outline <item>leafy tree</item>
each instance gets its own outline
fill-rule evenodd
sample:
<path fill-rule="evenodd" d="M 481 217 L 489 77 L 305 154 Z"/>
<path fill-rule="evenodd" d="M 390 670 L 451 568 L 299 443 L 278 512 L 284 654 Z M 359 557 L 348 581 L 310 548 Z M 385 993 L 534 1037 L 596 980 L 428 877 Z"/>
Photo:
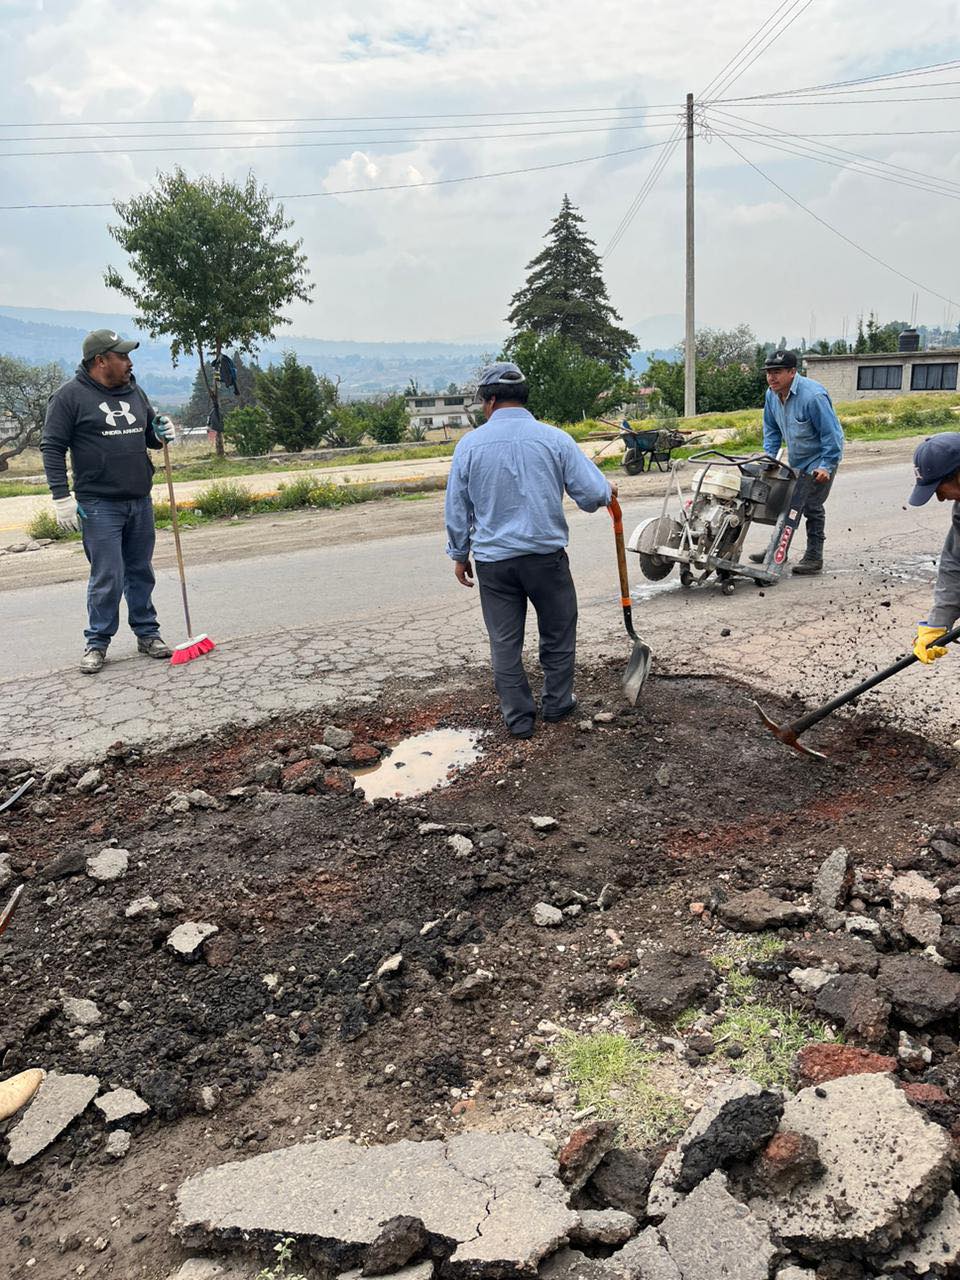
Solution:
<path fill-rule="evenodd" d="M 14 357 L 0 356 L 0 422 L 13 429 L 11 433 L 0 438 L 0 472 L 9 470 L 9 459 L 39 444 L 48 399 L 65 381 L 63 369 L 57 364 L 33 365 Z"/>
<path fill-rule="evenodd" d="M 306 260 L 300 240 L 290 242 L 283 237 L 292 224 L 250 174 L 242 186 L 207 176 L 192 182 L 179 167 L 169 174 L 159 176 L 156 187 L 145 195 L 114 204 L 120 222 L 108 229 L 129 258 L 136 281 L 128 284 L 114 267 L 107 268 L 104 281 L 135 304 L 137 324 L 155 337 L 170 336 L 173 364 L 185 353 L 195 354 L 211 401 L 215 424 L 220 421 L 219 390 L 207 371 L 207 355 L 217 360 L 228 346 L 247 353 L 272 336 L 283 319 L 283 308 L 295 299 L 309 301 Z M 223 453 L 222 433 L 218 432 L 217 451 Z"/>
<path fill-rule="evenodd" d="M 858 326 L 857 335 L 853 349 L 855 354 L 861 354 L 869 350 L 868 342 L 864 331 L 862 314 L 858 318 Z"/>
<path fill-rule="evenodd" d="M 748 324 L 741 324 L 731 330 L 720 330 L 705 328 L 697 330 L 695 336 L 696 360 L 719 366 L 730 364 L 754 363 L 757 344 L 757 338 Z"/>
<path fill-rule="evenodd" d="M 558 336 L 573 343 L 589 358 L 600 361 L 616 372 L 622 372 L 638 343 L 636 337 L 615 323 L 622 318 L 610 304 L 594 242 L 581 230 L 584 220 L 565 194 L 559 211 L 546 236 L 548 243 L 545 249 L 527 265 L 528 276 L 524 287 L 512 296 L 508 322 L 516 329 L 515 338 L 529 331 L 538 337 Z"/>
<path fill-rule="evenodd" d="M 766 387 L 766 380 L 763 365 L 766 352 L 764 346 L 760 345 L 755 348 L 750 362 L 719 365 L 709 360 L 696 360 L 696 413 L 723 412 L 762 405 Z M 657 388 L 666 407 L 680 415 L 684 410 L 684 370 L 682 361 L 671 361 L 659 359 L 650 362 L 642 376 L 643 384 Z"/>
<path fill-rule="evenodd" d="M 223 433 L 234 445 L 238 453 L 245 456 L 257 456 L 268 454 L 276 442 L 274 431 L 269 415 L 261 406 L 250 405 L 234 409 L 225 416 Z"/>
<path fill-rule="evenodd" d="M 523 332 L 510 339 L 501 358 L 515 361 L 526 374 L 530 390 L 527 408 L 537 417 L 556 424 L 572 423 L 616 408 L 630 397 L 630 384 L 621 374 L 602 361 L 589 357 L 572 341 L 559 335 L 540 336 L 533 332 Z"/>
<path fill-rule="evenodd" d="M 367 425 L 351 405 L 338 405 L 333 408 L 330 419 L 324 434 L 324 441 L 332 447 L 354 447 L 361 444 L 367 431 Z"/>
<path fill-rule="evenodd" d="M 356 402 L 354 409 L 358 417 L 364 424 L 366 433 L 379 443 L 384 444 L 397 443 L 403 439 L 406 433 L 409 422 L 404 395 L 395 395 L 388 397 L 380 397 L 370 400 Z"/>
<path fill-rule="evenodd" d="M 211 401 L 208 389 L 213 380 L 213 368 L 209 363 L 203 371 L 199 370 L 195 377 L 190 399 L 180 415 L 181 424 L 186 429 L 205 428 L 210 415 Z M 255 385 L 259 367 L 255 362 L 245 363 L 238 353 L 234 352 L 231 357 L 236 367 L 239 397 L 231 390 L 221 390 L 223 412 L 227 416 L 236 409 L 252 406 L 255 402 Z"/>
<path fill-rule="evenodd" d="M 316 446 L 326 433 L 336 401 L 336 387 L 328 378 L 318 379 L 310 365 L 301 365 L 294 352 L 286 352 L 280 365 L 272 365 L 258 376 L 256 386 L 257 399 L 268 415 L 275 440 L 287 450 L 297 452 Z"/>

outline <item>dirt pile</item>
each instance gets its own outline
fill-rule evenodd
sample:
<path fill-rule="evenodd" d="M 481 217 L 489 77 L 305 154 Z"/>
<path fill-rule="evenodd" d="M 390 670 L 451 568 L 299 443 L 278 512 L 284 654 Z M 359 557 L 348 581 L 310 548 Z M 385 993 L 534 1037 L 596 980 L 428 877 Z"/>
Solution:
<path fill-rule="evenodd" d="M 0 1165 L 0 1245 L 22 1265 L 34 1257 L 42 1275 L 152 1277 L 171 1256 L 169 1187 L 223 1159 L 289 1147 L 308 1133 L 322 1141 L 344 1133 L 369 1141 L 435 1138 L 462 1128 L 501 1129 L 518 1120 L 555 1148 L 579 1104 L 554 1055 L 561 1028 L 601 1027 L 619 1004 L 617 1030 L 695 1076 L 737 1070 L 736 1039 L 720 1029 L 741 969 L 756 970 L 759 993 L 807 1016 L 816 999 L 788 975 L 801 968 L 868 978 L 891 1007 L 892 1028 L 878 1045 L 898 1056 L 901 1019 L 880 969 L 883 959 L 915 958 L 889 930 L 880 939 L 846 924 L 860 915 L 884 930 L 907 927 L 893 900 L 872 900 L 909 869 L 935 884 L 943 930 L 951 928 L 953 865 L 933 848 L 953 821 L 952 760 L 915 739 L 861 721 L 837 731 L 830 766 L 809 766 L 756 732 L 746 692 L 721 680 L 653 680 L 639 709 L 620 706 L 617 669 L 600 668 L 581 681 L 581 721 L 545 727 L 529 743 L 509 743 L 480 692 L 425 703 L 421 694 L 337 719 L 351 742 L 325 743 L 326 718 L 221 735 L 159 758 L 120 743 L 92 768 L 43 771 L 27 761 L 6 766 L 4 795 L 32 770 L 41 780 L 2 818 L 0 868 L 28 891 L 0 947 L 2 1075 L 39 1065 L 53 1076 L 95 1078 L 97 1102 L 121 1089 L 137 1097 L 120 1118 L 88 1102 L 45 1148 L 22 1165 Z M 346 769 L 399 738 L 436 727 L 488 729 L 485 754 L 452 786 L 415 801 L 365 803 Z M 801 953 L 716 967 L 715 955 L 731 936 L 720 912 L 757 887 L 789 906 L 794 924 L 775 927 Z M 897 1058 L 903 1079 L 960 1095 L 960 1056 L 943 1023 L 911 1024 L 916 1055 Z M 639 989 L 656 956 L 671 951 L 701 978 L 670 1010 L 674 1020 L 696 1006 L 682 1027 L 644 1013 Z M 820 928 L 810 893 L 821 864 L 842 842 L 859 871 L 839 929 Z M 592 1175 L 609 1189 L 592 1207 L 634 1212 L 638 1173 L 663 1150 L 619 1158 Z M 0 1124 L 4 1152 L 21 1117 Z"/>

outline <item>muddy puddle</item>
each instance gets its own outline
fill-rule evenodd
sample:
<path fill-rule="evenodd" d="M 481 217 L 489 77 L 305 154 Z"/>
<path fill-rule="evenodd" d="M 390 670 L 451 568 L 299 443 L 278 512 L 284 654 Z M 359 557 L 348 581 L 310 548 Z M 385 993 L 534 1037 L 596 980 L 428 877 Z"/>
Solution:
<path fill-rule="evenodd" d="M 393 748 L 392 753 L 370 769 L 356 771 L 356 776 L 368 802 L 378 798 L 412 798 L 449 784 L 463 768 L 480 758 L 483 749 L 479 743 L 484 731 L 469 729 L 435 729 L 404 739 Z"/>

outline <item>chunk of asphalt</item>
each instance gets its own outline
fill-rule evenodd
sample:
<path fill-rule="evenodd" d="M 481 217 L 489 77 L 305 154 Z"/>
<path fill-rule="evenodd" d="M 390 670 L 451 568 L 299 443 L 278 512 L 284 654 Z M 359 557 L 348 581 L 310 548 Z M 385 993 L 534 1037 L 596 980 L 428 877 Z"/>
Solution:
<path fill-rule="evenodd" d="M 960 976 L 942 968 L 928 959 L 908 954 L 890 954 L 882 957 L 877 983 L 898 1014 L 913 1026 L 921 1027 L 957 1012 L 960 1007 Z"/>
<path fill-rule="evenodd" d="M 101 1113 L 108 1126 L 146 1114 L 150 1111 L 149 1105 L 133 1090 L 126 1088 L 117 1088 L 97 1098 L 94 1105 Z"/>
<path fill-rule="evenodd" d="M 663 1221 L 659 1231 L 672 1259 L 678 1266 L 684 1280 L 715 1280 L 722 1276 L 738 1280 L 768 1280 L 773 1266 L 784 1253 L 773 1241 L 767 1223 L 729 1193 L 723 1173 L 716 1171 L 696 1187 Z"/>
<path fill-rule="evenodd" d="M 100 1083 L 97 1076 L 49 1072 L 44 1080 L 23 1117 L 9 1134 L 7 1160 L 14 1165 L 24 1164 L 48 1147 L 86 1108 L 98 1092 Z"/>
<path fill-rule="evenodd" d="M 591 1201 L 604 1207 L 623 1211 L 639 1219 L 646 1215 L 647 1198 L 651 1182 L 656 1166 L 652 1159 L 638 1151 L 621 1148 L 615 1148 L 606 1154 L 594 1171 L 584 1188 Z"/>
<path fill-rule="evenodd" d="M 606 1280 L 610 1273 L 605 1269 L 605 1264 L 603 1260 L 591 1258 L 579 1250 L 571 1248 L 561 1248 L 546 1259 L 539 1268 L 539 1280 Z"/>
<path fill-rule="evenodd" d="M 748 1158 L 763 1147 L 777 1129 L 785 1105 L 780 1092 L 764 1089 L 750 1079 L 742 1078 L 715 1089 L 678 1142 L 679 1170 L 674 1185 L 680 1192 L 690 1192 L 705 1178 L 717 1169 L 728 1167 L 734 1161 Z"/>
<path fill-rule="evenodd" d="M 410 1215 L 398 1215 L 384 1222 L 377 1237 L 366 1251 L 361 1274 L 366 1277 L 387 1275 L 407 1266 L 411 1260 L 426 1249 L 429 1241 L 429 1235 L 421 1219 Z"/>
<path fill-rule="evenodd" d="M 822 863 L 813 883 L 812 896 L 815 906 L 835 910 L 843 906 L 853 885 L 854 875 L 852 860 L 846 848 L 841 846 L 834 850 Z"/>
<path fill-rule="evenodd" d="M 664 1246 L 656 1229 L 649 1226 L 645 1231 L 627 1243 L 623 1248 L 606 1259 L 604 1265 L 606 1274 L 616 1280 L 686 1280 L 679 1268 Z"/>
<path fill-rule="evenodd" d="M 353 1265 L 377 1237 L 384 1222 L 399 1215 L 418 1217 L 432 1237 L 455 1247 L 445 1269 L 450 1273 L 476 1275 L 535 1271 L 540 1260 L 564 1242 L 579 1216 L 566 1207 L 567 1190 L 557 1176 L 557 1164 L 544 1143 L 522 1134 L 465 1133 L 446 1141 L 402 1142 L 386 1146 L 363 1148 L 336 1140 L 305 1144 L 212 1168 L 187 1180 L 179 1189 L 176 1231 L 187 1244 L 196 1246 L 218 1241 L 307 1237 L 339 1265 Z"/>
<path fill-rule="evenodd" d="M 735 894 L 718 905 L 717 914 L 723 923 L 733 930 L 740 932 L 752 932 L 797 925 L 806 920 L 810 916 L 809 908 L 774 897 L 761 887 L 743 893 Z"/>
<path fill-rule="evenodd" d="M 960 1263 L 960 1201 L 952 1190 L 947 1195 L 938 1213 L 924 1225 L 914 1243 L 904 1245 L 901 1249 L 883 1263 L 881 1269 L 883 1273 L 905 1272 L 909 1275 L 922 1276 L 952 1275 Z"/>
<path fill-rule="evenodd" d="M 608 1209 L 604 1210 L 579 1210 L 579 1223 L 570 1233 L 571 1243 L 589 1245 L 595 1244 L 616 1246 L 624 1244 L 636 1232 L 637 1220 L 632 1214 L 617 1210 Z"/>
<path fill-rule="evenodd" d="M 669 1152 L 654 1175 L 649 1188 L 646 1209 L 647 1216 L 654 1222 L 659 1222 L 683 1200 L 683 1194 L 676 1187 L 676 1179 L 680 1176 L 681 1156 L 677 1149 Z"/>
<path fill-rule="evenodd" d="M 219 932 L 218 926 L 208 922 L 197 922 L 189 921 L 174 928 L 168 936 L 166 942 L 167 947 L 175 954 L 185 960 L 191 960 L 196 958 L 203 941 Z"/>
<path fill-rule="evenodd" d="M 884 1256 L 913 1235 L 950 1188 L 953 1143 L 946 1131 L 922 1117 L 888 1075 L 865 1074 L 843 1077 L 800 1092 L 786 1102 L 780 1130 L 810 1135 L 816 1142 L 825 1173 L 817 1180 L 800 1184 L 788 1198 L 767 1193 L 755 1196 L 749 1202 L 751 1209 L 770 1224 L 776 1236 L 797 1253 L 813 1260 L 831 1256 Z"/>
<path fill-rule="evenodd" d="M 89 877 L 103 883 L 110 883 L 123 877 L 126 873 L 128 868 L 130 855 L 128 850 L 119 848 L 106 848 L 86 859 L 86 872 Z"/>

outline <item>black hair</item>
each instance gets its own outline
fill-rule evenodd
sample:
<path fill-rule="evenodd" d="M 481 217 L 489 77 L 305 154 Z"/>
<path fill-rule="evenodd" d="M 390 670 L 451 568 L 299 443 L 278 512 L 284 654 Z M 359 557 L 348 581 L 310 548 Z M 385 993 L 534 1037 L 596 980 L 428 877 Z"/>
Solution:
<path fill-rule="evenodd" d="M 479 389 L 480 398 L 484 401 L 492 400 L 496 403 L 509 402 L 518 403 L 522 405 L 527 403 L 529 396 L 529 384 L 525 381 L 521 382 L 502 382 L 485 385 Z"/>

